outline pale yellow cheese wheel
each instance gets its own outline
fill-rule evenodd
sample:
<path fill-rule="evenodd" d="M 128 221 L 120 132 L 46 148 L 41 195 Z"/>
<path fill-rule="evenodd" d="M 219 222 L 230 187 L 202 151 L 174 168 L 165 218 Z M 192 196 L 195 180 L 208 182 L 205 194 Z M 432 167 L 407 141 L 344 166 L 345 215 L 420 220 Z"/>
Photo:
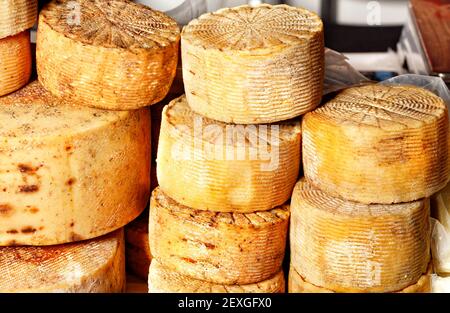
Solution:
<path fill-rule="evenodd" d="M 175 271 L 170 270 L 166 267 L 158 260 L 154 259 L 150 265 L 149 280 L 149 293 L 285 293 L 285 282 L 282 269 L 272 277 L 266 280 L 252 284 L 240 285 L 229 285 L 217 284 L 191 278 Z"/>
<path fill-rule="evenodd" d="M 34 25 L 37 17 L 38 1 L 36 0 L 0 0 L 0 39 L 10 36 L 12 36 L 29 29 Z"/>
<path fill-rule="evenodd" d="M 125 287 L 125 256 L 124 251 L 125 247 L 123 229 L 101 237 L 76 243 L 42 247 L 0 247 L 0 292 L 5 293 L 101 293 L 122 292 Z"/>
<path fill-rule="evenodd" d="M 150 177 L 150 117 L 148 109 L 132 111 L 106 111 L 79 106 L 75 106 L 57 99 L 51 95 L 36 81 L 9 96 L 0 98 L 0 187 L 0 245 L 50 245 L 97 237 L 122 227 L 138 216 L 144 209 L 149 199 Z"/>

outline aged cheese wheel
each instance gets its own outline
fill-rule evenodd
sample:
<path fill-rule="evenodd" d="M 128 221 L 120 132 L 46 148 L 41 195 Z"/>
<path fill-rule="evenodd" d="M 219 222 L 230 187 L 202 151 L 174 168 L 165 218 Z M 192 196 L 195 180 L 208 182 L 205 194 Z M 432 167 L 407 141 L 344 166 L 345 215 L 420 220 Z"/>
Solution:
<path fill-rule="evenodd" d="M 305 176 L 310 182 L 324 191 L 346 199 L 366 203 L 392 203 L 407 202 L 430 196 L 445 186 L 449 178 L 448 157 L 448 110 L 443 100 L 426 90 L 417 87 L 368 85 L 368 86 L 351 88 L 344 91 L 324 106 L 306 115 L 303 120 L 303 161 Z"/>
<path fill-rule="evenodd" d="M 188 102 L 193 110 L 209 118 L 231 123 L 244 124 L 268 123 L 285 120 L 301 115 L 315 108 L 320 102 L 322 95 L 324 72 L 324 42 L 322 21 L 317 15 L 304 9 L 281 5 L 273 6 L 264 4 L 256 7 L 246 6 L 222 9 L 216 12 L 206 14 L 190 22 L 182 31 L 182 42 L 183 75 Z"/>
<path fill-rule="evenodd" d="M 149 268 L 152 257 L 149 244 L 148 221 L 149 212 L 146 210 L 136 219 L 125 227 L 126 249 L 126 259 L 127 267 L 136 275 L 147 280 Z"/>
<path fill-rule="evenodd" d="M 332 290 L 321 287 L 316 286 L 310 283 L 305 281 L 299 273 L 291 266 L 289 271 L 288 288 L 288 293 L 335 293 Z M 430 263 L 427 273 L 421 276 L 417 282 L 399 291 L 395 291 L 395 293 L 427 293 L 431 292 L 431 277 L 432 267 Z"/>
<path fill-rule="evenodd" d="M 291 210 L 290 240 L 292 265 L 305 280 L 315 285 L 340 292 L 388 292 L 400 290 L 415 283 L 426 270 L 429 262 L 430 238 L 429 203 L 428 199 L 408 203 L 385 205 L 368 205 L 347 201 L 332 197 L 302 180 L 296 186 L 292 195 Z"/>
<path fill-rule="evenodd" d="M 289 214 L 289 205 L 280 206 L 270 211 L 244 214 L 238 213 L 224 213 L 195 210 L 179 204 L 164 194 L 158 187 L 152 193 L 150 214 L 149 231 L 150 243 L 154 257 L 163 261 L 167 268 L 197 279 L 220 284 L 245 284 L 254 283 L 268 279 L 278 272 L 281 267 L 285 251 Z"/>
<path fill-rule="evenodd" d="M 58 100 L 45 91 L 38 82 L 34 82 L 13 94 L 0 98 L 0 199 L 0 245 L 48 245 L 93 238 L 110 232 L 123 226 L 135 218 L 145 209 L 149 196 L 150 117 L 148 109 L 132 111 L 106 111 L 77 106 Z"/>
<path fill-rule="evenodd" d="M 66 0 L 58 1 L 54 0 L 40 12 L 37 40 L 37 68 L 40 82 L 50 91 L 56 95 L 84 105 L 113 110 L 122 110 L 135 109 L 155 103 L 163 99 L 168 92 L 176 73 L 180 35 L 176 22 L 161 12 L 155 11 L 145 6 L 133 3 L 127 0 Z"/>
<path fill-rule="evenodd" d="M 30 42 L 29 31 L 25 31 L 16 35 L 2 39 L 0 39 L 0 96 L 13 92 L 25 85 L 30 79 L 32 62 L 31 57 Z"/>
<path fill-rule="evenodd" d="M 285 293 L 285 282 L 283 272 L 281 269 L 274 276 L 266 280 L 256 283 L 241 285 L 225 285 L 212 283 L 192 278 L 171 270 L 161 263 L 158 259 L 154 259 L 150 265 L 149 280 L 149 292 L 152 293 Z"/>
<path fill-rule="evenodd" d="M 300 122 L 296 120 L 270 125 L 242 125 L 226 124 L 203 117 L 191 111 L 184 96 L 173 101 L 164 108 L 158 149 L 157 164 L 158 181 L 163 191 L 177 202 L 195 209 L 223 212 L 235 212 L 246 213 L 268 210 L 285 203 L 289 198 L 298 176 L 300 163 L 301 137 Z"/>
<path fill-rule="evenodd" d="M 110 234 L 94 239 L 77 243 L 43 247 L 0 247 L 0 293 L 32 292 L 46 293 L 50 292 L 59 293 L 98 293 L 123 292 L 125 285 L 125 263 L 123 231 L 118 230 Z"/>
<path fill-rule="evenodd" d="M 29 29 L 35 24 L 36 19 L 37 15 L 38 1 L 36 0 L 0 0 L 0 39 L 5 37 L 12 36 Z M 0 61 L 4 57 L 0 57 Z"/>

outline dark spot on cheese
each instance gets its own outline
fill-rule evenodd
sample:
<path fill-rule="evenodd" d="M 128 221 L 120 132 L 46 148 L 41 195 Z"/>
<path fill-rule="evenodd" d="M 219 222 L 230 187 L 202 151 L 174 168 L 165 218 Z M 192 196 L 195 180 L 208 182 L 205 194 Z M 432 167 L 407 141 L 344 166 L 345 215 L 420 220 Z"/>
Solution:
<path fill-rule="evenodd" d="M 68 186 L 72 186 L 76 181 L 76 179 L 75 178 L 71 178 L 67 180 L 66 185 Z"/>
<path fill-rule="evenodd" d="M 214 249 L 217 247 L 213 244 L 204 242 L 204 246 L 205 245 L 207 249 Z"/>
<path fill-rule="evenodd" d="M 36 232 L 38 230 L 30 226 L 28 226 L 21 229 L 21 231 L 22 233 L 27 234 L 31 234 Z"/>
<path fill-rule="evenodd" d="M 40 211 L 39 210 L 37 207 L 32 207 L 28 210 L 32 213 L 35 214 Z"/>
<path fill-rule="evenodd" d="M 196 96 L 196 93 L 193 91 L 191 91 L 191 94 L 195 96 Z"/>
<path fill-rule="evenodd" d="M 190 73 L 195 76 L 196 74 L 194 71 L 190 70 L 189 71 Z"/>
<path fill-rule="evenodd" d="M 74 226 L 74 222 L 71 222 L 70 225 L 70 227 L 73 227 Z"/>
<path fill-rule="evenodd" d="M 197 261 L 190 258 L 181 258 L 183 261 L 188 262 L 194 264 L 198 263 L 197 262 Z"/>
<path fill-rule="evenodd" d="M 18 164 L 19 171 L 22 173 L 34 173 L 35 171 L 35 170 L 32 166 L 25 164 Z"/>
<path fill-rule="evenodd" d="M 8 230 L 7 233 L 10 234 L 16 234 L 19 232 L 15 229 L 10 229 L 12 230 Z"/>
<path fill-rule="evenodd" d="M 12 240 L 8 242 L 7 241 L 6 246 L 14 246 L 18 245 L 18 242 L 16 240 Z"/>
<path fill-rule="evenodd" d="M 19 187 L 19 192 L 24 193 L 33 193 L 38 191 L 39 190 L 39 186 L 35 185 L 22 185 L 20 186 Z"/>
<path fill-rule="evenodd" d="M 0 216 L 3 215 L 10 215 L 12 213 L 13 209 L 10 205 L 6 204 L 0 204 Z"/>
<path fill-rule="evenodd" d="M 70 241 L 80 241 L 84 239 L 85 238 L 80 235 L 76 233 L 72 232 L 70 236 Z"/>
<path fill-rule="evenodd" d="M 72 145 L 66 145 L 65 150 L 69 152 L 70 151 L 74 148 L 73 147 Z"/>

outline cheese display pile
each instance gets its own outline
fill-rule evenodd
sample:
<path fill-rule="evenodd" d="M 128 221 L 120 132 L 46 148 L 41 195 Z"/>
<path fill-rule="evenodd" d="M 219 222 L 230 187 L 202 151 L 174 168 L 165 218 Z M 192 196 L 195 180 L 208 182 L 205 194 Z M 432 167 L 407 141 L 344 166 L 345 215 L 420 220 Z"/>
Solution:
<path fill-rule="evenodd" d="M 35 23 L 37 15 L 37 0 L 2 0 L 0 3 L 1 10 L 0 11 L 0 96 L 10 93 L 20 88 L 26 84 L 30 78 L 32 65 L 29 30 Z"/>
<path fill-rule="evenodd" d="M 431 292 L 430 275 L 430 196 L 444 187 L 449 179 L 448 156 L 448 110 L 443 100 L 429 91 L 411 86 L 395 86 L 369 85 L 345 89 L 323 106 L 305 115 L 302 124 L 304 178 L 297 183 L 292 196 L 290 234 L 291 256 L 291 270 L 289 276 L 289 292 Z"/>
<path fill-rule="evenodd" d="M 37 46 L 37 61 L 38 79 L 30 82 L 31 58 L 28 28 L 32 27 L 37 17 L 37 1 L 2 0 L 0 18 L 0 140 L 0 292 L 123 292 L 125 288 L 125 241 L 123 227 L 140 215 L 148 205 L 150 196 L 151 120 L 149 106 L 165 97 L 169 90 L 177 70 L 180 31 L 175 21 L 161 13 L 126 0 L 102 1 L 51 1 L 40 11 Z M 141 262 L 151 256 L 148 248 L 148 232 L 138 226 L 127 230 L 127 241 L 134 243 L 139 256 L 133 261 L 147 279 L 149 263 Z M 143 217 L 144 229 L 149 222 Z"/>

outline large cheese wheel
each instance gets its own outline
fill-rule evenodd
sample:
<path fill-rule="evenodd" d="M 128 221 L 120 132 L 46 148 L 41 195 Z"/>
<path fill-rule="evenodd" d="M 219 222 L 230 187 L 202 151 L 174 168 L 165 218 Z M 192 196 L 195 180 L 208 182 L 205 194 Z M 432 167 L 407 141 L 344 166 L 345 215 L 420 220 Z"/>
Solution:
<path fill-rule="evenodd" d="M 392 203 L 407 202 L 430 196 L 445 186 L 449 178 L 448 157 L 448 110 L 443 100 L 427 90 L 416 87 L 371 85 L 347 89 L 322 107 L 306 115 L 303 120 L 303 162 L 305 175 L 310 182 L 324 191 L 346 199 L 366 203 Z"/>
<path fill-rule="evenodd" d="M 125 227 L 126 249 L 126 261 L 128 269 L 141 278 L 147 280 L 149 268 L 152 257 L 149 244 L 148 221 L 149 212 L 146 210 L 136 219 Z"/>
<path fill-rule="evenodd" d="M 15 35 L 26 30 L 30 29 L 35 23 L 37 15 L 38 1 L 36 0 L 0 0 L 0 39 L 10 36 Z"/>
<path fill-rule="evenodd" d="M 243 214 L 239 213 L 223 213 L 197 210 L 186 207 L 172 200 L 157 187 L 152 194 L 150 212 L 149 234 L 153 257 L 163 260 L 165 266 L 180 273 L 197 279 L 220 284 L 247 284 L 262 281 L 269 278 L 279 271 L 284 257 L 289 217 L 289 205 L 278 207 L 270 211 Z"/>
<path fill-rule="evenodd" d="M 132 111 L 106 111 L 77 106 L 58 100 L 44 90 L 38 82 L 34 82 L 26 87 L 8 96 L 0 98 L 0 120 L 2 124 L 0 130 L 0 245 L 48 245 L 93 238 L 110 232 L 123 226 L 135 218 L 145 209 L 149 196 L 150 118 L 148 109 Z"/>
<path fill-rule="evenodd" d="M 296 120 L 270 125 L 241 125 L 227 124 L 202 117 L 191 110 L 184 96 L 173 101 L 164 108 L 157 157 L 157 177 L 162 190 L 169 196 L 178 202 L 191 208 L 222 212 L 234 212 L 247 213 L 270 209 L 283 204 L 289 199 L 298 176 L 300 163 L 301 135 L 300 122 Z"/>
<path fill-rule="evenodd" d="M 316 286 L 304 280 L 300 274 L 291 266 L 289 271 L 288 288 L 288 293 L 334 293 L 335 291 L 321 287 Z M 417 282 L 399 291 L 395 291 L 395 293 L 427 293 L 431 292 L 431 277 L 432 267 L 430 263 L 427 273 L 421 276 Z"/>
<path fill-rule="evenodd" d="M 77 243 L 43 247 L 0 247 L 0 292 L 5 293 L 29 292 L 82 293 L 123 292 L 125 285 L 125 263 L 123 231 L 119 230 L 102 237 Z"/>
<path fill-rule="evenodd" d="M 317 15 L 304 9 L 281 5 L 261 5 L 256 7 L 246 6 L 222 9 L 216 12 L 206 14 L 191 22 L 182 31 L 182 42 L 183 74 L 187 99 L 193 110 L 209 118 L 226 122 L 241 124 L 268 123 L 285 120 L 298 116 L 314 109 L 321 102 L 324 73 L 324 48 L 323 23 Z"/>
<path fill-rule="evenodd" d="M 10 93 L 17 90 L 26 84 L 30 80 L 32 62 L 31 55 L 29 31 L 25 31 L 16 35 L 2 39 L 0 39 L 0 96 Z"/>
<path fill-rule="evenodd" d="M 133 3 L 127 0 L 65 0 L 59 1 L 53 0 L 40 12 L 37 40 L 37 69 L 40 82 L 55 95 L 69 99 L 83 105 L 107 109 L 118 110 L 137 109 L 157 102 L 163 99 L 168 92 L 176 73 L 180 35 L 176 22 L 161 12 L 155 11 L 145 6 Z"/>
<path fill-rule="evenodd" d="M 149 280 L 149 292 L 152 293 L 285 293 L 285 282 L 283 272 L 281 269 L 272 277 L 263 281 L 255 283 L 243 285 L 229 285 L 217 284 L 191 278 L 175 271 L 170 270 L 157 259 L 154 259 L 150 265 Z"/>
<path fill-rule="evenodd" d="M 291 260 L 293 266 L 305 280 L 315 285 L 340 292 L 388 292 L 400 290 L 415 283 L 426 270 L 430 257 L 430 236 L 429 203 L 428 199 L 408 203 L 385 205 L 368 205 L 347 201 L 332 197 L 301 180 L 296 186 L 292 195 L 290 232 Z"/>

